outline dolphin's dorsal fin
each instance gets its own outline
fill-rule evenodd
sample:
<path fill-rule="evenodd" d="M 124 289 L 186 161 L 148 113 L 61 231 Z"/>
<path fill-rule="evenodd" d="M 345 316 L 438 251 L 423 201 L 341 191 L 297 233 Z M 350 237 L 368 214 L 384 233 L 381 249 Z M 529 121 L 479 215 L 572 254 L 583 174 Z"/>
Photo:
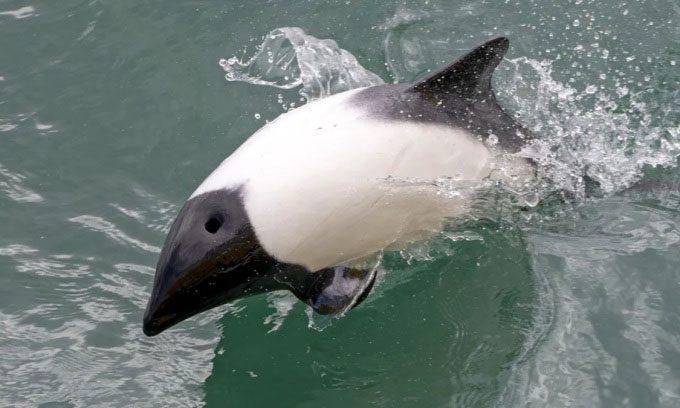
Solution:
<path fill-rule="evenodd" d="M 434 73 L 408 88 L 405 92 L 418 94 L 421 100 L 428 101 L 433 110 L 426 115 L 420 115 L 423 119 L 466 128 L 481 136 L 486 140 L 492 134 L 496 137 L 498 145 L 506 151 L 513 153 L 518 152 L 528 139 L 534 138 L 530 132 L 508 115 L 498 103 L 491 87 L 491 78 L 494 71 L 502 60 L 509 47 L 509 40 L 505 37 L 497 37 L 487 41 L 456 60 L 450 65 Z"/>
<path fill-rule="evenodd" d="M 444 101 L 453 96 L 471 101 L 484 100 L 493 95 L 491 87 L 491 77 L 493 72 L 505 55 L 509 46 L 509 40 L 505 37 L 497 37 L 482 44 L 456 60 L 448 66 L 434 73 L 412 86 L 411 90 L 422 94 L 430 99 L 434 98 Z"/>

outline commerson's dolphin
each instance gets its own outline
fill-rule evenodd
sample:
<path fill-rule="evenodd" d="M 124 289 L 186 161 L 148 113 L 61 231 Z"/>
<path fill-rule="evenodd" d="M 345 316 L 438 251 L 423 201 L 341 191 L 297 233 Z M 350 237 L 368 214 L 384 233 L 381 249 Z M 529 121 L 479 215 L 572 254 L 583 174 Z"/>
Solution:
<path fill-rule="evenodd" d="M 157 266 L 153 288 L 144 319 L 144 332 L 151 337 L 199 312 L 251 295 L 285 288 L 322 315 L 343 312 L 363 301 L 375 281 L 375 270 L 366 260 L 380 251 L 399 249 L 440 232 L 447 219 L 465 217 L 469 212 L 470 194 L 446 195 L 426 183 L 445 178 L 479 183 L 484 180 L 514 181 L 532 177 L 534 168 L 529 161 L 506 153 L 517 153 L 531 135 L 498 105 L 490 83 L 492 74 L 510 46 L 507 38 L 497 37 L 478 46 L 447 67 L 414 84 L 382 85 L 344 92 L 289 111 L 256 132 L 228 158 L 195 190 L 180 212 L 167 237 Z"/>

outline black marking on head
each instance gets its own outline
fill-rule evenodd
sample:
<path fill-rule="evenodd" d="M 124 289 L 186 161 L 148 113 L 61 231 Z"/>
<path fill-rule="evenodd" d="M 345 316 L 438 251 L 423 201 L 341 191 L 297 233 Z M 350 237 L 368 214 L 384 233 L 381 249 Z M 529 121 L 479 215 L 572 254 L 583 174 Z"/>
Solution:
<path fill-rule="evenodd" d="M 441 124 L 465 129 L 486 139 L 491 135 L 496 135 L 500 147 L 509 152 L 518 152 L 531 136 L 529 132 L 502 109 L 498 104 L 491 86 L 491 75 L 507 51 L 509 42 L 507 38 L 499 37 L 486 42 L 470 51 L 447 67 L 412 85 L 406 84 L 376 86 L 365 89 L 353 96 L 351 103 L 359 104 L 376 117 L 391 120 L 398 120 Z"/>
<path fill-rule="evenodd" d="M 248 242 L 254 247 L 260 245 L 254 233 L 245 209 L 240 190 L 218 190 L 199 195 L 188 200 L 178 215 L 166 239 L 158 264 L 166 264 L 171 260 L 182 263 L 178 267 L 191 264 L 211 253 L 220 252 L 235 241 Z"/>
<path fill-rule="evenodd" d="M 219 190 L 202 194 L 187 201 L 177 217 L 167 237 L 158 262 L 153 288 L 144 319 L 144 331 L 149 335 L 154 335 L 191 316 L 211 308 L 242 297 L 281 287 L 281 284 L 270 279 L 281 265 L 262 248 L 251 225 L 239 190 Z"/>

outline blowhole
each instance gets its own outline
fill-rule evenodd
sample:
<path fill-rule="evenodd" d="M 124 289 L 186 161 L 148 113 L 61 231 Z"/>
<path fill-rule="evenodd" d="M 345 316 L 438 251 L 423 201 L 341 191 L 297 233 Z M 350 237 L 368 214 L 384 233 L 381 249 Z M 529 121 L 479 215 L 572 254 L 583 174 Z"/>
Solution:
<path fill-rule="evenodd" d="M 221 218 L 217 217 L 213 216 L 215 217 L 212 217 L 206 222 L 204 226 L 206 231 L 212 234 L 215 234 L 219 229 L 222 225 L 223 222 L 222 222 Z"/>

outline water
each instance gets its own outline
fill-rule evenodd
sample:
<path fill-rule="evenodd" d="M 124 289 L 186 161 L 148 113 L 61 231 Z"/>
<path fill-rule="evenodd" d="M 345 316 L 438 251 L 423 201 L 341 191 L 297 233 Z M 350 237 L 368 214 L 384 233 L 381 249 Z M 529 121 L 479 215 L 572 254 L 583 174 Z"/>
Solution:
<path fill-rule="evenodd" d="M 677 181 L 680 144 L 680 7 L 675 1 L 465 2 L 424 1 L 307 3 L 140 2 L 13 1 L 0 1 L 0 392 L 0 406 L 84 407 L 147 406 L 552 406 L 678 406 L 680 402 L 680 197 L 677 191 L 621 192 L 641 178 Z M 282 112 L 328 94 L 369 83 L 413 81 L 445 63 L 479 41 L 499 33 L 511 37 L 511 51 L 494 79 L 499 98 L 542 138 L 523 153 L 540 160 L 544 183 L 519 195 L 537 207 L 521 213 L 499 202 L 484 217 L 452 225 L 440 238 L 404 252 L 383 255 L 380 283 L 364 305 L 340 319 L 319 319 L 287 295 L 275 294 L 247 299 L 192 319 L 152 340 L 141 334 L 141 319 L 159 249 L 172 217 L 196 185 L 252 132 Z M 586 198 L 584 174 L 600 182 L 605 197 Z M 271 39 L 255 68 L 248 64 L 271 32 L 288 37 Z M 566 201 L 548 195 L 555 188 L 571 192 Z M 242 75 L 225 81 L 227 65 Z"/>

